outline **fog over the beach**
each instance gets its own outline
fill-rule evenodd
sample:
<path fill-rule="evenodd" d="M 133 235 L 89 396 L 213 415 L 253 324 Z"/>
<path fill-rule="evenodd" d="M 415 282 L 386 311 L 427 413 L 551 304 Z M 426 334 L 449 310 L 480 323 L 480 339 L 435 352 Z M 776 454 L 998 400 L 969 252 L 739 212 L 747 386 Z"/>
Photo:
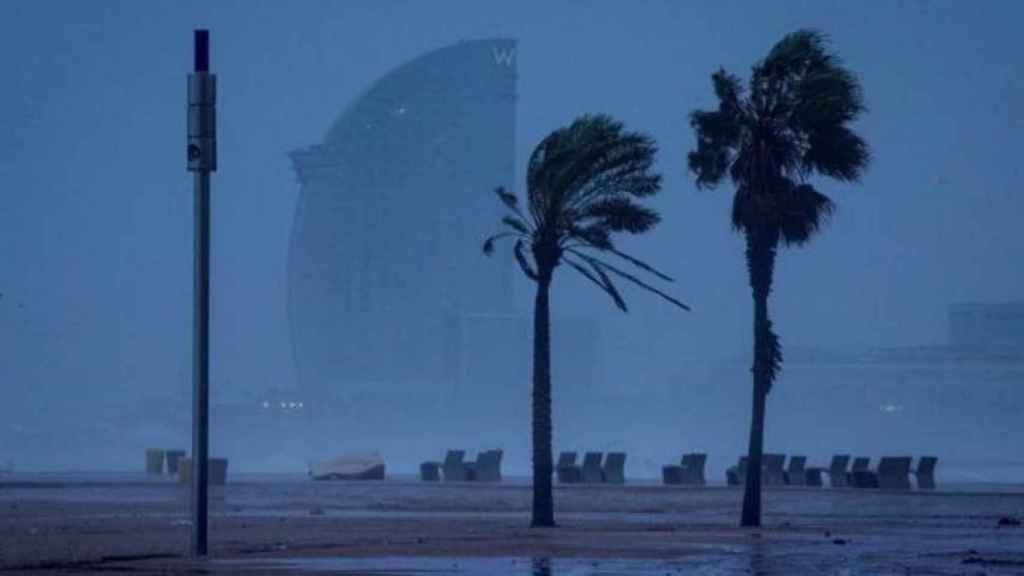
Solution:
<path fill-rule="evenodd" d="M 211 323 L 212 450 L 246 471 L 302 472 L 307 461 L 348 452 L 380 451 L 392 473 L 414 473 L 420 460 L 441 459 L 447 448 L 504 448 L 508 474 L 525 475 L 529 468 L 530 384 L 496 387 L 480 378 L 455 387 L 404 379 L 356 383 L 337 378 L 341 409 L 321 413 L 298 375 L 289 316 L 289 260 L 300 187 L 289 153 L 318 144 L 344 111 L 396 67 L 458 42 L 501 37 L 516 40 L 514 178 L 478 190 L 498 210 L 490 187 L 505 184 L 522 195 L 526 158 L 544 136 L 584 113 L 607 113 L 657 140 L 664 191 L 653 201 L 664 219 L 653 232 L 621 245 L 676 278 L 668 290 L 694 308 L 685 313 L 625 286 L 631 313 L 622 315 L 602 293 L 567 269 L 558 269 L 552 291 L 553 331 L 584 318 L 592 353 L 554 349 L 554 449 L 625 450 L 629 475 L 650 477 L 685 450 L 708 451 L 711 477 L 746 451 L 750 405 L 751 300 L 741 237 L 728 226 L 733 187 L 697 191 L 685 159 L 695 140 L 688 113 L 717 105 L 709 78 L 720 66 L 743 77 L 782 35 L 804 27 L 822 31 L 863 85 L 868 111 L 856 127 L 871 147 L 872 163 L 860 184 L 816 182 L 839 206 L 826 231 L 806 248 L 781 251 L 770 305 L 787 360 L 768 402 L 767 449 L 809 455 L 819 465 L 834 451 L 940 456 L 957 480 L 1024 481 L 1024 453 L 1002 441 L 1024 434 L 1024 365 L 1019 348 L 965 362 L 951 351 L 950 306 L 959 303 L 996 304 L 1024 300 L 1021 134 L 1024 129 L 1024 55 L 1018 41 L 1024 6 L 1017 2 L 789 2 L 764 5 L 734 2 L 119 2 L 37 1 L 0 4 L 0 184 L 0 392 L 0 463 L 26 469 L 139 469 L 146 446 L 190 448 L 193 181 L 185 168 L 185 79 L 191 68 L 192 30 L 210 29 L 212 71 L 218 74 L 218 170 L 213 176 Z M 485 261 L 480 239 L 467 251 L 497 277 L 512 266 L 511 310 L 530 318 L 534 286 L 520 274 L 506 245 Z M 444 270 L 395 271 L 395 293 Z M 559 367 L 578 365 L 588 382 L 559 382 Z M 269 401 L 304 402 L 290 412 L 263 407 Z M 1024 328 L 1015 316 L 1007 340 L 1020 344 Z M 388 362 L 400 366 L 410 355 L 397 345 Z M 450 192 L 440 185 L 417 192 L 426 199 Z M 511 362 L 529 373 L 529 348 Z M 498 230 L 498 218 L 483 214 L 484 228 Z M 385 218 L 383 232 L 406 233 Z M 466 278 L 489 286 L 493 277 Z"/>

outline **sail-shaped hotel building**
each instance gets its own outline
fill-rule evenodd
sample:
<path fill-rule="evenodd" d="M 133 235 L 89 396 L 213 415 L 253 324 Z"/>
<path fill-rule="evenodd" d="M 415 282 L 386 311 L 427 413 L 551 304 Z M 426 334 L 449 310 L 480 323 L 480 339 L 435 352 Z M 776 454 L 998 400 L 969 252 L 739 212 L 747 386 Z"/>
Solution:
<path fill-rule="evenodd" d="M 288 311 L 298 385 L 305 396 L 324 396 L 345 385 L 409 381 L 454 381 L 465 373 L 467 328 L 479 320 L 507 338 L 522 336 L 523 318 L 514 315 L 511 304 L 511 262 L 505 258 L 486 259 L 481 252 L 482 240 L 498 225 L 501 213 L 493 188 L 513 185 L 516 110 L 516 41 L 499 38 L 462 42 L 430 52 L 388 72 L 341 112 L 320 144 L 292 152 L 291 157 L 301 187 L 295 213 L 289 254 Z"/>

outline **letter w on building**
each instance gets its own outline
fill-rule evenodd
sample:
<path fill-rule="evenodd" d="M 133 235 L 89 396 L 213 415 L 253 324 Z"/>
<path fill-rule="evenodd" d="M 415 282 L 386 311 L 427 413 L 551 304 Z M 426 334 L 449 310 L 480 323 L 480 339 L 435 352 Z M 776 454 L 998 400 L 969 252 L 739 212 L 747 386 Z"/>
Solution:
<path fill-rule="evenodd" d="M 494 46 L 492 49 L 492 55 L 496 64 L 510 67 L 513 65 L 516 52 L 514 48 L 504 49 Z"/>

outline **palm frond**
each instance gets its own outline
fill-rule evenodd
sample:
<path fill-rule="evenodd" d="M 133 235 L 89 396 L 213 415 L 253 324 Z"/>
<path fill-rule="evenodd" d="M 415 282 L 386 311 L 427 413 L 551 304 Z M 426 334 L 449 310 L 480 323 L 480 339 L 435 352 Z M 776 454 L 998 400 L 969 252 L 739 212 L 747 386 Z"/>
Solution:
<path fill-rule="evenodd" d="M 834 203 L 826 196 L 818 191 L 811 184 L 802 184 L 796 186 L 787 194 L 780 195 L 781 206 L 778 211 L 779 215 L 779 228 L 782 240 L 788 245 L 794 245 L 799 246 L 807 243 L 824 225 L 825 221 L 834 211 Z"/>
<path fill-rule="evenodd" d="M 568 258 L 564 258 L 564 261 L 581 274 L 600 288 L 611 297 L 618 308 L 624 312 L 629 312 L 625 302 L 614 285 L 604 272 L 599 269 L 592 266 L 593 270 L 597 273 L 597 277 L 580 264 Z"/>
<path fill-rule="evenodd" d="M 712 78 L 719 109 L 710 111 L 695 110 L 690 117 L 698 142 L 688 155 L 688 164 L 699 188 L 716 187 L 727 173 L 735 186 L 731 215 L 732 227 L 748 235 L 754 234 L 796 245 L 804 244 L 820 229 L 834 205 L 811 187 L 801 188 L 815 172 L 847 183 L 858 180 L 870 161 L 870 153 L 864 140 L 847 125 L 866 110 L 859 80 L 828 47 L 828 37 L 814 30 L 799 30 L 783 37 L 752 70 L 748 91 L 744 91 L 738 78 L 719 70 Z"/>
<path fill-rule="evenodd" d="M 495 234 L 485 239 L 483 246 L 483 252 L 489 256 L 493 254 L 495 243 L 496 241 L 507 237 L 520 236 L 520 234 L 513 232 L 503 232 L 501 233 Z"/>
<path fill-rule="evenodd" d="M 514 230 L 524 235 L 530 235 L 530 230 L 526 223 L 522 221 L 521 217 L 515 216 L 507 215 L 502 218 L 503 223 Z"/>
<path fill-rule="evenodd" d="M 760 81 L 777 80 L 786 76 L 800 76 L 812 69 L 840 65 L 836 56 L 827 50 L 828 37 L 819 31 L 810 29 L 801 29 L 786 35 L 773 46 L 769 53 L 755 68 L 753 79 L 756 83 Z"/>
<path fill-rule="evenodd" d="M 625 195 L 639 197 L 649 196 L 660 190 L 661 176 L 652 172 L 657 146 L 650 137 L 641 133 L 624 131 L 622 124 L 606 115 L 584 115 L 559 132 L 559 137 L 544 140 L 542 144 L 546 149 L 544 154 L 533 154 L 534 159 L 544 158 L 544 162 L 534 167 L 531 186 L 542 186 L 546 201 L 530 200 L 538 207 L 543 204 L 547 210 L 562 211 L 578 210 L 589 202 L 609 196 Z"/>
<path fill-rule="evenodd" d="M 792 89 L 794 103 L 792 113 L 796 122 L 806 129 L 812 129 L 816 126 L 841 124 L 855 120 L 866 108 L 864 102 L 862 89 L 855 75 L 848 70 L 837 65 L 833 62 L 826 66 L 820 66 L 809 69 L 803 76 L 795 80 Z"/>
<path fill-rule="evenodd" d="M 638 204 L 627 197 L 618 196 L 599 200 L 586 206 L 582 212 L 582 218 L 589 219 L 596 219 L 601 226 L 613 232 L 627 232 L 633 234 L 643 233 L 654 227 L 660 220 L 660 215 L 655 210 Z"/>
<path fill-rule="evenodd" d="M 720 182 L 727 172 L 736 154 L 736 149 L 739 144 L 739 119 L 717 112 L 694 111 L 691 115 L 690 124 L 697 135 L 697 146 L 687 154 L 688 169 L 696 176 L 696 184 L 699 188 L 706 189 L 714 187 Z"/>
<path fill-rule="evenodd" d="M 536 269 L 530 263 L 524 251 L 524 242 L 522 238 L 516 241 L 514 248 L 514 254 L 517 261 L 525 275 L 536 282 L 538 279 L 538 275 Z"/>
<path fill-rule="evenodd" d="M 716 186 L 726 174 L 739 147 L 745 124 L 748 122 L 743 99 L 744 91 L 739 78 L 721 68 L 712 75 L 713 89 L 719 101 L 717 110 L 706 111 L 696 110 L 690 114 L 690 124 L 697 136 L 697 147 L 688 153 L 687 161 L 689 170 L 697 176 L 696 183 L 699 188 L 710 188 Z"/>
<path fill-rule="evenodd" d="M 501 220 L 511 230 L 491 238 L 485 244 L 485 252 L 492 253 L 495 239 L 507 236 L 517 236 L 512 252 L 526 276 L 535 281 L 547 283 L 558 264 L 564 261 L 609 295 L 619 309 L 627 310 L 626 303 L 610 275 L 619 276 L 688 310 L 684 304 L 627 273 L 582 253 L 578 249 L 614 254 L 664 280 L 672 280 L 644 263 L 615 249 L 612 239 L 614 233 L 640 233 L 650 230 L 661 220 L 658 212 L 639 201 L 661 190 L 661 175 L 653 171 L 657 145 L 647 134 L 626 131 L 621 123 L 605 114 L 579 116 L 570 125 L 551 131 L 531 153 L 527 167 L 526 215 L 520 209 L 518 199 L 503 188 L 496 189 L 496 194 L 509 212 Z M 575 258 L 567 257 L 571 250 Z"/>
<path fill-rule="evenodd" d="M 761 211 L 757 207 L 757 199 L 751 192 L 747 185 L 741 184 L 736 190 L 733 196 L 730 217 L 732 228 L 736 231 L 748 233 L 754 228 L 761 217 Z"/>
<path fill-rule="evenodd" d="M 841 181 L 856 182 L 870 161 L 870 154 L 866 142 L 850 129 L 842 124 L 816 128 L 808 135 L 809 147 L 802 160 L 805 167 Z"/>
<path fill-rule="evenodd" d="M 691 310 L 690 307 L 677 299 L 640 279 L 633 275 L 597 258 L 582 253 L 576 250 L 571 250 L 573 254 L 595 267 L 602 269 L 630 282 L 640 288 L 659 296 L 669 302 L 687 311 Z"/>
<path fill-rule="evenodd" d="M 640 198 L 651 196 L 660 190 L 661 176 L 652 172 L 658 145 L 648 135 L 639 133 L 616 133 L 612 142 L 592 147 L 579 157 L 573 170 L 569 172 L 563 183 L 569 191 L 571 205 L 576 206 L 611 195 L 625 195 Z"/>
<path fill-rule="evenodd" d="M 518 209 L 518 199 L 516 195 L 510 192 L 502 186 L 500 186 L 495 188 L 495 192 L 504 205 L 513 210 Z"/>
<path fill-rule="evenodd" d="M 495 193 L 503 204 L 517 216 L 525 222 L 527 221 L 527 218 L 519 205 L 517 196 L 502 186 L 500 186 L 495 188 Z"/>
<path fill-rule="evenodd" d="M 611 239 L 611 232 L 607 227 L 597 224 L 598 225 L 580 226 L 571 225 L 567 236 L 563 242 L 567 242 L 575 240 L 595 249 L 600 250 L 610 250 L 614 249 Z"/>
<path fill-rule="evenodd" d="M 737 76 L 728 72 L 720 66 L 719 70 L 712 74 L 712 79 L 713 89 L 717 98 L 719 99 L 719 112 L 737 113 L 742 104 L 744 90 L 741 79 Z"/>
<path fill-rule="evenodd" d="M 625 260 L 631 264 L 667 282 L 674 282 L 673 278 L 662 272 L 650 265 L 634 257 L 613 248 L 606 250 L 609 252 Z"/>

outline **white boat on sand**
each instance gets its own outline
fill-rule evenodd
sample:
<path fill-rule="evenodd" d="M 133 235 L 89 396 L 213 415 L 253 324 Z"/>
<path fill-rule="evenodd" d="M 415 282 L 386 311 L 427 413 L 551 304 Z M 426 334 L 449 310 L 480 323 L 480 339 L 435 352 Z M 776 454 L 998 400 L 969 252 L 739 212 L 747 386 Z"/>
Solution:
<path fill-rule="evenodd" d="M 382 480 L 385 476 L 385 462 L 377 453 L 370 455 L 359 455 L 343 456 L 310 464 L 309 469 L 309 475 L 315 480 Z"/>

